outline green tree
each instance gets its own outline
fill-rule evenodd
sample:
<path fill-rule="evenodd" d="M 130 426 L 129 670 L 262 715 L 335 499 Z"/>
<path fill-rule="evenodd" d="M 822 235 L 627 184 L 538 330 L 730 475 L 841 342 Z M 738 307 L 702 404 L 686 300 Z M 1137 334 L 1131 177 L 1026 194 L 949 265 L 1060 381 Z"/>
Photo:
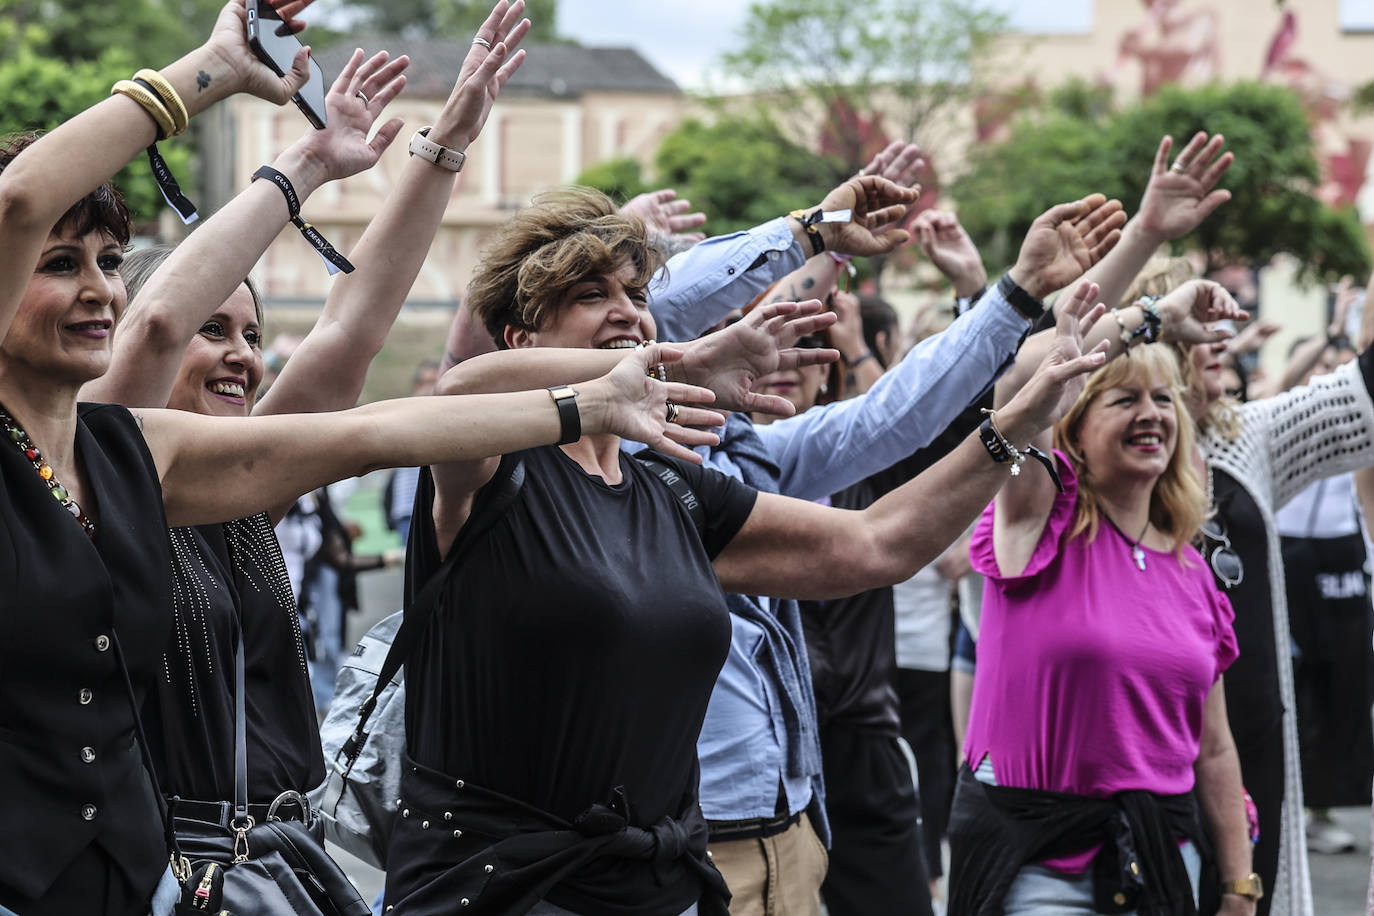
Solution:
<path fill-rule="evenodd" d="M 24 46 L 37 55 L 57 58 L 70 63 L 95 61 L 112 49 L 122 48 L 137 52 L 140 66 L 161 66 L 183 55 L 208 34 L 224 0 L 75 0 L 58 4 L 47 0 L 0 0 L 0 20 L 6 27 L 0 31 L 0 45 L 7 60 Z"/>
<path fill-rule="evenodd" d="M 577 177 L 574 184 L 595 188 L 605 193 L 618 203 L 623 203 L 643 192 L 653 189 L 646 183 L 640 162 L 633 157 L 625 156 L 607 160 L 592 166 Z"/>
<path fill-rule="evenodd" d="M 493 0 L 347 0 L 343 8 L 356 18 L 355 26 L 390 35 L 460 39 L 469 38 L 490 13 Z M 531 21 L 530 41 L 543 42 L 558 41 L 555 24 L 557 0 L 526 0 L 526 15 Z"/>
<path fill-rule="evenodd" d="M 1179 147 L 1198 130 L 1222 134 L 1237 158 L 1221 182 L 1234 196 L 1185 242 L 1203 251 L 1212 266 L 1231 261 L 1265 262 L 1278 253 L 1289 253 L 1300 260 L 1305 278 L 1334 280 L 1345 274 L 1364 275 L 1371 267 L 1365 232 L 1353 210 L 1330 208 L 1313 196 L 1321 175 L 1309 126 L 1297 97 L 1284 88 L 1251 83 L 1188 89 L 1172 86 L 1119 112 L 1103 114 L 1098 105 L 1082 105 L 1085 95 L 1070 93 L 1054 105 L 1025 116 L 1013 126 L 1007 141 L 974 149 L 968 170 L 952 187 L 962 221 L 991 264 L 1009 263 L 1026 228 L 1048 203 L 1099 191 L 1121 199 L 1130 209 L 1140 198 L 1160 136 L 1171 133 Z"/>
<path fill-rule="evenodd" d="M 0 61 L 0 130 L 4 133 L 50 129 L 105 97 L 113 83 L 132 74 L 141 64 L 122 46 L 107 48 L 92 60 L 64 61 L 55 57 L 42 55 L 35 48 L 47 47 L 41 27 L 31 26 L 23 30 L 28 34 L 28 41 L 16 40 L 8 43 L 13 52 Z M 153 179 L 146 158 L 140 156 L 115 176 L 115 183 L 124 195 L 136 223 L 148 224 L 155 221 L 164 203 Z M 159 148 L 174 173 L 186 187 L 192 187 L 191 153 L 183 137 L 160 144 Z"/>
<path fill-rule="evenodd" d="M 816 203 L 834 186 L 837 163 L 797 145 L 782 134 L 772 123 L 756 119 L 724 117 L 712 125 L 692 118 L 663 139 L 656 156 L 657 177 L 652 186 L 674 188 L 679 196 L 690 200 L 694 209 L 707 213 L 708 221 L 703 231 L 710 235 L 735 231 L 761 223 L 797 208 Z"/>
<path fill-rule="evenodd" d="M 975 97 L 979 90 L 974 66 L 1004 27 L 1004 17 L 983 8 L 977 0 L 878 0 L 860 7 L 847 0 L 754 0 L 743 26 L 741 47 L 723 57 L 726 69 L 758 93 L 761 110 L 788 124 L 789 132 L 801 137 L 820 114 L 826 151 L 834 154 L 839 166 L 831 178 L 842 179 L 861 167 L 885 141 L 883 121 L 897 138 L 929 141 L 941 115 Z"/>

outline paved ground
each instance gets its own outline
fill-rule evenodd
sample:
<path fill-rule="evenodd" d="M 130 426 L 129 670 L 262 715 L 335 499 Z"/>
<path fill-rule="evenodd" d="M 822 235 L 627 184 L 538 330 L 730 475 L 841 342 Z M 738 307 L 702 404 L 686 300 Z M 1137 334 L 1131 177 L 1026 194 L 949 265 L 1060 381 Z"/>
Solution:
<path fill-rule="evenodd" d="M 1369 843 L 1370 833 L 1370 812 L 1362 807 L 1333 811 L 1338 822 L 1359 840 L 1359 849 L 1354 853 L 1332 856 L 1313 856 L 1311 862 L 1314 890 L 1316 916 L 1363 916 L 1370 861 Z M 349 619 L 350 640 L 354 642 L 365 630 L 382 617 L 399 608 L 402 578 L 399 571 L 389 570 L 363 574 L 359 577 L 361 613 Z M 335 850 L 345 869 L 369 900 L 382 888 L 382 874 L 339 850 Z"/>

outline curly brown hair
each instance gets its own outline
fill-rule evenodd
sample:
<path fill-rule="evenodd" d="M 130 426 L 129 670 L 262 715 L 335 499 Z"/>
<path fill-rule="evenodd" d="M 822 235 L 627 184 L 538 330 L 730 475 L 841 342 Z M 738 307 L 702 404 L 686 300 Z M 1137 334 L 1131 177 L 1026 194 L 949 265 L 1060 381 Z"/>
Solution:
<path fill-rule="evenodd" d="M 587 188 L 575 187 L 540 194 L 501 228 L 485 250 L 468 288 L 467 307 L 482 322 L 500 349 L 507 347 L 504 337 L 507 326 L 536 332 L 551 315 L 566 291 L 588 276 L 614 273 L 627 263 L 633 267 L 634 275 L 627 286 L 643 289 L 664 263 L 665 257 L 638 217 L 620 215 L 614 202 L 602 192 Z"/>
<path fill-rule="evenodd" d="M 131 220 L 129 211 L 119 191 L 108 180 L 86 195 L 70 207 L 53 228 L 54 233 L 83 236 L 92 232 L 101 232 L 110 236 L 121 246 L 127 246 L 131 235 Z M 8 165 L 41 136 L 40 132 L 13 133 L 0 139 L 0 171 L 4 170 Z"/>

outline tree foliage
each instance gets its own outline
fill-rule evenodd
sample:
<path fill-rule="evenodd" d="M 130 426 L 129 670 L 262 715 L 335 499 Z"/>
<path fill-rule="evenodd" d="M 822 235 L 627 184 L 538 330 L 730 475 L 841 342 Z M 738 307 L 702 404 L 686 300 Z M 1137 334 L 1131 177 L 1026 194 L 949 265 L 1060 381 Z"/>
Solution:
<path fill-rule="evenodd" d="M 137 52 L 140 66 L 161 66 L 183 55 L 208 34 L 224 0 L 119 0 L 115 2 L 81 0 L 55 4 L 52 0 L 0 0 L 0 47 L 6 48 L 6 61 L 24 47 L 35 54 L 74 63 L 95 61 L 114 48 Z"/>
<path fill-rule="evenodd" d="M 48 130 L 104 98 L 115 81 L 128 77 L 146 61 L 140 56 L 137 60 L 126 45 L 113 44 L 87 60 L 64 60 L 51 55 L 52 42 L 41 26 L 34 24 L 21 28 L 12 23 L 0 24 L 0 43 L 11 51 L 0 62 L 0 133 Z M 151 223 L 164 205 L 145 158 L 139 157 L 114 177 L 116 185 L 124 195 L 136 223 Z M 192 187 L 190 166 L 191 155 L 183 137 L 160 144 L 160 151 L 184 186 Z"/>
<path fill-rule="evenodd" d="M 347 13 L 355 17 L 355 26 L 388 35 L 458 39 L 469 38 L 491 12 L 492 0 L 348 0 L 343 5 Z M 536 42 L 558 41 L 555 24 L 557 0 L 526 0 L 526 15 L 531 21 L 530 40 Z"/>
<path fill-rule="evenodd" d="M 1004 17 L 983 8 L 976 0 L 878 0 L 860 7 L 847 0 L 754 0 L 742 29 L 741 47 L 723 57 L 726 69 L 758 93 L 762 110 L 788 124 L 813 123 L 818 111 L 827 122 L 821 129 L 839 163 L 836 179 L 854 173 L 888 138 L 867 136 L 861 126 L 888 122 L 886 129 L 896 138 L 930 140 L 929 131 L 948 110 L 973 98 L 977 91 L 973 65 L 1004 26 Z"/>
<path fill-rule="evenodd" d="M 1049 205 L 1099 190 L 1133 208 L 1143 191 L 1160 136 L 1173 135 L 1178 150 L 1198 129 L 1222 134 L 1237 158 L 1221 182 L 1234 196 L 1185 242 L 1202 250 L 1212 265 L 1233 261 L 1261 263 L 1282 252 L 1300 259 L 1305 277 L 1333 280 L 1344 274 L 1366 275 L 1371 257 L 1364 231 L 1353 209 L 1331 209 L 1313 196 L 1321 175 L 1310 130 L 1297 97 L 1286 89 L 1251 82 L 1189 90 L 1173 86 L 1118 112 L 1104 112 L 1091 96 L 1075 92 L 1017 121 L 1005 141 L 972 150 L 969 170 L 950 189 L 960 206 L 961 220 L 991 263 L 1008 264 L 1031 221 Z"/>
<path fill-rule="evenodd" d="M 692 118 L 664 138 L 657 153 L 655 187 L 671 187 L 709 217 L 704 231 L 713 236 L 754 226 L 800 207 L 814 205 L 833 187 L 837 163 L 793 143 L 771 123 L 751 118 L 724 117 L 711 125 Z"/>
<path fill-rule="evenodd" d="M 653 189 L 646 183 L 640 162 L 633 157 L 625 156 L 607 160 L 592 166 L 579 175 L 574 184 L 600 189 L 620 205 L 643 192 Z"/>

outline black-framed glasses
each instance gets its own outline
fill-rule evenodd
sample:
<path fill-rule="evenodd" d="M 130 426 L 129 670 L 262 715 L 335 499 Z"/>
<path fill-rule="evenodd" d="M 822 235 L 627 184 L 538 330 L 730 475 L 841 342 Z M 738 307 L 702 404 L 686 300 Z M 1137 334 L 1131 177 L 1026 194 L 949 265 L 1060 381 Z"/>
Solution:
<path fill-rule="evenodd" d="M 1244 581 L 1244 566 L 1240 557 L 1233 547 L 1225 524 L 1220 517 L 1214 516 L 1205 520 L 1200 527 L 1201 533 L 1213 545 L 1208 552 L 1209 563 L 1217 579 L 1228 589 L 1236 587 Z"/>

